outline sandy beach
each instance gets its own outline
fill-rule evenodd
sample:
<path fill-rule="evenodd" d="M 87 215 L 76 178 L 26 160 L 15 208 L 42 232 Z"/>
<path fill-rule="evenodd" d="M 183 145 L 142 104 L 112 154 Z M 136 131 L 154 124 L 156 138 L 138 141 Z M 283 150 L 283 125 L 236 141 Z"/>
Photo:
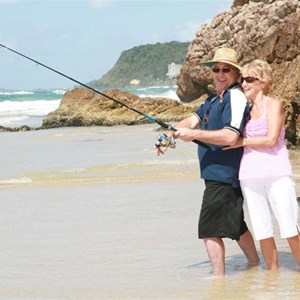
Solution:
<path fill-rule="evenodd" d="M 267 272 L 264 263 L 256 267 L 249 268 L 236 243 L 226 239 L 226 265 L 228 276 L 222 280 L 212 280 L 210 264 L 203 243 L 197 239 L 197 224 L 204 184 L 200 178 L 195 144 L 178 142 L 176 150 L 169 150 L 165 156 L 157 158 L 153 148 L 156 136 L 156 124 L 129 127 L 123 126 L 107 128 L 63 128 L 30 132 L 2 133 L 0 188 L 1 197 L 0 228 L 1 243 L 0 270 L 0 299 L 210 299 L 282 299 L 297 300 L 300 295 L 300 273 L 290 253 L 286 241 L 279 238 L 278 228 L 276 226 L 276 240 L 279 252 L 280 268 L 278 275 Z M 300 196 L 300 160 L 298 151 L 290 151 L 291 158 L 297 183 L 297 191 Z M 246 219 L 250 225 L 248 213 L 245 207 Z"/>

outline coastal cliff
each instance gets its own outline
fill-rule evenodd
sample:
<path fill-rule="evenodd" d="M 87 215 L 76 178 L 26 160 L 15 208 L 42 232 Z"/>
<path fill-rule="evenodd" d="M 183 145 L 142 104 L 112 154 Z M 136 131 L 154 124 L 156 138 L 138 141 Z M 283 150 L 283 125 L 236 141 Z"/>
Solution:
<path fill-rule="evenodd" d="M 176 81 L 176 77 L 178 73 L 172 79 L 168 75 L 168 66 L 172 64 L 182 65 L 190 43 L 173 41 L 168 43 L 161 43 L 141 45 L 122 52 L 119 58 L 111 70 L 99 79 L 91 82 L 87 84 L 96 89 L 102 90 L 112 88 L 119 88 L 131 86 L 141 86 L 174 85 Z"/>

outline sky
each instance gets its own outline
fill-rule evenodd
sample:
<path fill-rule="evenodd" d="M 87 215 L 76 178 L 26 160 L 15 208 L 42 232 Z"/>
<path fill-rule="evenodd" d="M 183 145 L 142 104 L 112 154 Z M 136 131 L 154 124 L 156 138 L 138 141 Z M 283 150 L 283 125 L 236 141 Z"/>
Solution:
<path fill-rule="evenodd" d="M 175 41 L 186 42 L 191 42 L 202 25 L 209 22 L 219 13 L 230 9 L 234 0 L 154 0 L 150 1 L 142 0 L 51 0 L 0 0 L 0 43 L 77 80 L 84 83 L 99 79 L 113 67 L 123 51 L 142 45 Z M 70 88 L 75 87 L 75 83 L 0 46 L 0 89 L 25 90 L 43 89 Z"/>

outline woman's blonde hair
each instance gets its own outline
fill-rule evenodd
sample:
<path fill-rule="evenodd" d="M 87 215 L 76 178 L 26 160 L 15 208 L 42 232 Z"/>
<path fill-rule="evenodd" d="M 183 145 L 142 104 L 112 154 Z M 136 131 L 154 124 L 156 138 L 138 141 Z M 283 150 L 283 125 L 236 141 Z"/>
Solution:
<path fill-rule="evenodd" d="M 246 64 L 241 68 L 241 72 L 242 76 L 251 74 L 252 75 L 257 78 L 262 82 L 266 84 L 266 92 L 267 94 L 271 86 L 273 79 L 272 73 L 272 69 L 269 63 L 263 60 L 257 59 Z"/>

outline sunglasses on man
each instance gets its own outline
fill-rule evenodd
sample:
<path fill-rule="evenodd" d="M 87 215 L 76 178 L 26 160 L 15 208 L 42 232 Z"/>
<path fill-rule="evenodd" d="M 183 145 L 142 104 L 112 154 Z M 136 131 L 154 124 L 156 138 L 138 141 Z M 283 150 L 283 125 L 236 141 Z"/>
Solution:
<path fill-rule="evenodd" d="M 215 68 L 212 68 L 212 72 L 215 73 L 220 73 L 220 72 L 224 73 L 228 73 L 232 70 L 228 67 L 221 68 L 217 67 L 213 67 Z"/>

